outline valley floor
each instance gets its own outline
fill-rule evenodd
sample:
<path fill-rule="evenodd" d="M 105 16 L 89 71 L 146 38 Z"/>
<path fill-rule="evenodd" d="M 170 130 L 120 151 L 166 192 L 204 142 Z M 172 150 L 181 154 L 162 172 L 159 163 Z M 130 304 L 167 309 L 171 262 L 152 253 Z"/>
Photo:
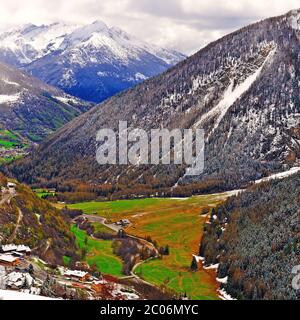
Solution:
<path fill-rule="evenodd" d="M 80 209 L 95 223 L 97 216 L 101 225 L 105 220 L 111 224 L 122 219 L 129 219 L 131 224 L 126 229 L 126 233 L 137 237 L 150 239 L 159 247 L 169 247 L 169 255 L 164 256 L 160 259 L 151 259 L 146 262 L 139 263 L 133 270 L 135 275 L 149 283 L 155 285 L 163 291 L 167 290 L 179 294 L 186 294 L 190 299 L 209 300 L 219 298 L 219 284 L 216 280 L 215 270 L 205 270 L 200 263 L 198 272 L 191 272 L 190 268 L 193 255 L 197 255 L 199 251 L 199 244 L 201 240 L 204 224 L 208 222 L 209 215 L 200 215 L 204 208 L 213 208 L 235 192 L 221 194 L 199 196 L 183 199 L 155 199 L 124 200 L 109 202 L 92 202 L 73 204 L 68 207 L 75 209 Z M 88 239 L 85 243 L 89 246 L 87 258 L 88 262 L 95 262 L 101 271 L 122 277 L 116 263 L 117 259 L 109 248 L 109 242 L 105 241 Z M 83 238 L 78 233 L 83 231 L 73 230 L 79 240 L 83 244 Z M 105 245 L 105 250 L 97 250 Z"/>

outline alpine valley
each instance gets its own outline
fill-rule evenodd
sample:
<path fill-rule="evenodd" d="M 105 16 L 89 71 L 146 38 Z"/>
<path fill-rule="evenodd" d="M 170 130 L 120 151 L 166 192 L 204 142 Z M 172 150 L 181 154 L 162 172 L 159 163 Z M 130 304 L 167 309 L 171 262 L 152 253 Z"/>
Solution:
<path fill-rule="evenodd" d="M 282 171 L 299 164 L 300 115 L 299 92 L 300 36 L 299 11 L 293 11 L 285 15 L 265 20 L 237 31 L 209 45 L 161 75 L 148 80 L 134 88 L 120 94 L 97 106 L 69 123 L 43 143 L 39 149 L 29 158 L 13 167 L 12 172 L 20 179 L 29 183 L 38 183 L 45 179 L 50 183 L 58 184 L 76 180 L 97 185 L 118 185 L 117 190 L 126 189 L 126 193 L 137 193 L 135 186 L 139 185 L 141 194 L 146 189 L 147 194 L 153 190 L 180 194 L 181 185 L 189 192 L 195 191 L 212 192 L 244 187 L 249 183 L 275 172 Z M 192 179 L 185 175 L 185 166 L 102 166 L 98 164 L 95 157 L 97 148 L 96 137 L 97 131 L 102 128 L 117 129 L 119 120 L 127 121 L 130 128 L 142 128 L 146 130 L 158 128 L 204 128 L 206 136 L 205 157 L 205 170 L 203 174 Z"/>
<path fill-rule="evenodd" d="M 84 26 L 58 23 L 46 26 L 25 25 L 0 34 L 0 120 L 0 145 L 3 149 L 20 148 L 38 142 L 24 157 L 0 163 L 0 257 L 0 289 L 0 298 L 12 289 L 21 294 L 29 293 L 54 298 L 88 300 L 171 300 L 233 300 L 299 300 L 300 222 L 300 9 L 249 25 L 210 44 L 186 59 L 179 53 L 147 44 L 114 27 L 109 27 L 100 21 Z M 189 177 L 186 165 L 99 165 L 96 159 L 98 146 L 97 133 L 100 129 L 118 130 L 120 121 L 127 121 L 129 130 L 136 128 L 144 129 L 148 135 L 152 129 L 205 129 L 205 164 L 203 174 Z M 133 309 L 125 307 L 120 311 L 108 305 L 100 311 L 104 314 L 119 312 L 129 316 Z M 171 153 L 174 158 L 176 144 L 170 139 Z M 16 274 L 25 281 L 16 281 Z"/>

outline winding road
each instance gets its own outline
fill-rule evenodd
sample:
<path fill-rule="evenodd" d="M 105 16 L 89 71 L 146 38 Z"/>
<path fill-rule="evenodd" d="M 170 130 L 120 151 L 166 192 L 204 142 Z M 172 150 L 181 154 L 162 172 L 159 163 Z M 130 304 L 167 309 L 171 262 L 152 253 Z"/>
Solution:
<path fill-rule="evenodd" d="M 18 210 L 18 216 L 15 229 L 14 230 L 10 238 L 9 237 L 9 242 L 13 242 L 15 239 L 20 226 L 21 222 L 23 218 L 23 214 L 21 210 L 19 209 L 21 208 L 16 209 Z"/>
<path fill-rule="evenodd" d="M 153 287 L 155 287 L 156 286 L 142 279 L 134 273 L 135 269 L 142 264 L 154 259 L 158 258 L 159 254 L 158 250 L 156 248 L 153 244 L 146 240 L 142 238 L 133 235 L 127 234 L 126 235 L 126 236 L 132 239 L 136 240 L 145 245 L 151 250 L 153 250 L 156 252 L 156 256 L 148 259 L 144 261 L 141 261 L 134 265 L 131 272 L 131 275 L 123 278 L 121 279 L 127 279 L 134 278 L 139 281 Z M 100 216 L 83 214 L 83 215 L 79 216 L 85 218 L 90 222 L 95 223 L 99 223 L 103 225 L 116 232 L 118 232 L 123 228 L 114 224 L 106 224 L 106 218 Z"/>
<path fill-rule="evenodd" d="M 23 218 L 23 214 L 20 208 L 17 208 L 18 214 L 18 215 L 15 228 L 9 239 L 9 242 L 13 242 L 15 239 L 18 231 Z M 7 191 L 2 192 L 2 198 L 0 201 L 0 207 L 4 205 L 5 204 L 10 204 L 12 198 L 13 198 L 17 195 L 16 192 L 10 192 L 6 190 Z"/>

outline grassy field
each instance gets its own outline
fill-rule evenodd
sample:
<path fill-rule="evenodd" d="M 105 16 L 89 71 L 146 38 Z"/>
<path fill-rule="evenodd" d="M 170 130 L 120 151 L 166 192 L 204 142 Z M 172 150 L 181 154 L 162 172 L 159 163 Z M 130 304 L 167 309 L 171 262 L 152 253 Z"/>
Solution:
<path fill-rule="evenodd" d="M 97 223 L 91 223 L 91 224 L 94 228 L 95 229 L 95 233 L 100 232 L 108 234 L 112 234 L 113 235 L 117 233 L 115 232 L 111 229 L 104 225 Z"/>
<path fill-rule="evenodd" d="M 77 244 L 80 248 L 86 250 L 86 255 L 85 259 L 87 263 L 91 266 L 95 264 L 100 272 L 118 277 L 124 276 L 122 273 L 122 261 L 117 257 L 113 253 L 112 245 L 112 241 L 97 240 L 87 236 L 86 232 L 79 229 L 74 225 L 70 228 L 76 238 Z M 65 257 L 64 260 L 68 260 Z"/>
<path fill-rule="evenodd" d="M 14 153 L 15 152 L 11 153 L 9 151 L 25 149 L 27 146 L 18 135 L 8 130 L 6 130 L 0 129 L 0 148 L 6 150 L 6 152 L 0 154 L 0 165 L 7 163 L 10 163 L 16 160 L 21 157 L 18 152 Z"/>
<path fill-rule="evenodd" d="M 157 242 L 159 246 L 164 246 L 168 245 L 170 248 L 170 255 L 163 257 L 163 260 L 154 260 L 141 264 L 136 268 L 135 273 L 147 281 L 158 286 L 167 287 L 179 293 L 187 293 L 190 298 L 195 299 L 218 299 L 216 291 L 218 287 L 213 272 L 202 269 L 195 273 L 189 270 L 191 263 L 193 254 L 197 254 L 199 250 L 199 244 L 202 236 L 203 226 L 207 218 L 199 215 L 204 207 L 214 207 L 224 198 L 217 195 L 209 195 L 207 196 L 199 196 L 186 199 L 151 199 L 129 200 L 109 202 L 99 202 L 79 203 L 69 207 L 80 209 L 89 214 L 97 214 L 113 220 L 118 220 L 122 218 L 129 218 L 133 225 L 125 231 L 131 234 L 142 237 L 152 236 L 150 237 Z"/>
<path fill-rule="evenodd" d="M 166 199 L 140 199 L 136 200 L 122 200 L 107 202 L 88 202 L 80 203 L 69 205 L 70 208 L 77 209 L 81 209 L 84 213 L 89 214 L 98 214 L 104 217 L 113 219 L 118 220 L 124 217 L 128 217 L 141 211 L 146 210 L 151 210 L 151 208 L 154 210 L 158 207 L 172 206 L 174 203 Z"/>
<path fill-rule="evenodd" d="M 0 146 L 5 148 L 8 149 L 14 148 L 17 147 L 22 147 L 24 146 L 20 140 L 20 138 L 16 135 L 10 131 L 6 130 L 0 130 Z"/>
<path fill-rule="evenodd" d="M 51 192 L 45 189 L 33 189 L 33 190 L 39 198 L 42 198 L 46 196 L 55 196 L 56 193 L 51 191 Z"/>

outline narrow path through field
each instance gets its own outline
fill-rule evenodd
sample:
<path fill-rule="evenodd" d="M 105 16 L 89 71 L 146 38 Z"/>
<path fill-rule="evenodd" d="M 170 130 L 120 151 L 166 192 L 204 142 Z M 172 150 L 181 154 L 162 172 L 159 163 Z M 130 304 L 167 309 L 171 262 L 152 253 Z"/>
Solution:
<path fill-rule="evenodd" d="M 92 215 L 84 214 L 80 217 L 86 218 L 89 222 L 96 223 L 94 222 L 98 223 L 102 224 L 102 225 L 107 227 L 115 232 L 118 232 L 123 228 L 114 224 L 107 224 L 105 223 L 107 219 L 103 217 L 96 215 Z"/>
<path fill-rule="evenodd" d="M 20 226 L 21 222 L 23 218 L 23 214 L 20 208 L 16 209 L 18 210 L 18 216 L 15 229 L 14 230 L 10 238 L 9 237 L 9 242 L 13 242 L 15 239 Z"/>
<path fill-rule="evenodd" d="M 17 211 L 18 211 L 18 215 L 15 228 L 12 234 L 9 239 L 9 242 L 11 242 L 15 240 L 16 236 L 20 226 L 21 222 L 23 218 L 23 214 L 20 208 L 18 208 Z M 2 198 L 0 201 L 0 206 L 4 205 L 5 204 L 10 204 L 11 199 L 16 196 L 16 193 L 13 193 L 7 192 L 2 194 Z"/>
<path fill-rule="evenodd" d="M 137 240 L 146 245 L 152 250 L 155 250 L 156 254 L 156 256 L 147 260 L 138 262 L 137 264 L 133 266 L 131 273 L 131 276 L 128 276 L 121 279 L 125 279 L 134 278 L 137 280 L 150 286 L 154 287 L 156 286 L 142 279 L 134 273 L 134 272 L 136 268 L 144 263 L 154 259 L 158 258 L 159 254 L 158 250 L 157 250 L 153 244 L 146 240 L 142 238 L 128 234 L 127 233 L 127 237 Z M 106 224 L 106 218 L 99 216 L 91 215 L 87 215 L 85 214 L 81 216 L 85 218 L 90 222 L 96 222 L 101 224 L 116 232 L 121 231 L 119 230 L 123 228 L 112 224 Z"/>

